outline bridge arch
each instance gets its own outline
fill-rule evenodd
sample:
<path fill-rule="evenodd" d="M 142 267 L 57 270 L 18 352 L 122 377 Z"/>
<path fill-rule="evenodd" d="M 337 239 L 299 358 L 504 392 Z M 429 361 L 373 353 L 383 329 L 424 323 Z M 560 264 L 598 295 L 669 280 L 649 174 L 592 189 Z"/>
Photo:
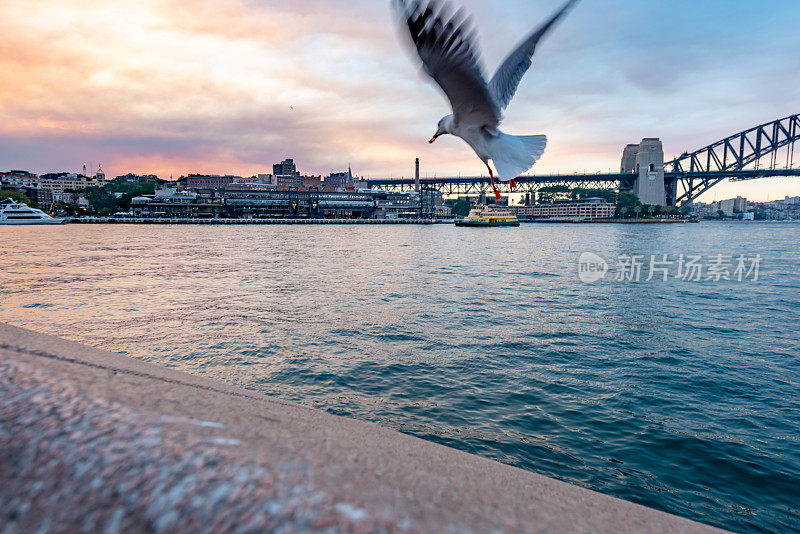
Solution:
<path fill-rule="evenodd" d="M 704 192 L 726 179 L 741 180 L 780 175 L 778 158 L 782 150 L 786 150 L 786 169 L 791 170 L 794 165 L 794 153 L 795 143 L 800 140 L 800 113 L 759 125 L 728 137 L 691 153 L 685 153 L 673 160 L 665 163 L 667 196 L 668 203 L 679 206 L 687 205 Z M 769 165 L 762 166 L 761 159 L 769 156 Z"/>

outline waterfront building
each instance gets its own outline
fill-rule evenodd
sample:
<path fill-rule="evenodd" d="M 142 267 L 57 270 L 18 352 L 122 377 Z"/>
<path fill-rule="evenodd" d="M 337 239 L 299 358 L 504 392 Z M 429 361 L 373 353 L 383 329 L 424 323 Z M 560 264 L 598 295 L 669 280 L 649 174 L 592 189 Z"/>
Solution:
<path fill-rule="evenodd" d="M 713 204 L 707 204 L 702 202 L 696 201 L 691 204 L 691 209 L 690 214 L 694 217 L 701 219 L 708 216 L 713 216 L 717 214 L 717 212 L 714 208 Z"/>
<path fill-rule="evenodd" d="M 240 179 L 240 177 L 229 175 L 222 176 L 218 175 L 209 175 L 191 174 L 187 176 L 186 187 L 190 189 L 210 188 L 211 189 L 223 188 L 234 182 L 235 179 Z"/>
<path fill-rule="evenodd" d="M 348 184 L 355 188 L 355 182 L 353 178 L 351 169 L 349 167 L 347 172 L 332 173 L 327 177 L 326 177 L 324 182 L 326 189 L 334 191 L 344 191 L 348 189 Z"/>
<path fill-rule="evenodd" d="M 134 197 L 131 201 L 131 211 L 135 217 L 152 218 L 217 218 L 225 216 L 225 212 L 222 199 L 213 195 L 215 190 L 209 189 L 200 193 L 196 191 L 179 191 L 173 188 L 157 190 L 155 195 Z"/>
<path fill-rule="evenodd" d="M 252 182 L 229 183 L 224 189 L 210 187 L 204 188 L 180 189 L 176 187 L 162 187 L 156 190 L 153 195 L 141 195 L 132 199 L 130 212 L 122 215 L 145 218 L 186 218 L 252 219 L 269 218 L 304 219 L 391 219 L 448 218 L 452 215 L 449 207 L 442 205 L 441 194 L 433 189 L 429 190 L 401 192 L 377 190 L 341 191 L 322 191 L 316 188 L 282 190 L 267 184 Z M 311 177 L 320 181 L 322 177 Z"/>
<path fill-rule="evenodd" d="M 311 218 L 315 219 L 338 218 L 358 218 L 367 219 L 375 217 L 376 207 L 376 199 L 373 193 L 359 192 L 331 192 L 288 190 L 269 191 L 229 189 L 222 192 L 227 217 L 234 218 Z"/>
<path fill-rule="evenodd" d="M 47 208 L 52 204 L 53 198 L 52 191 L 42 187 L 40 178 L 36 175 L 27 171 L 17 170 L 12 170 L 0 173 L 0 189 L 5 190 L 16 191 L 24 194 L 43 208 Z"/>
<path fill-rule="evenodd" d="M 277 188 L 281 190 L 298 189 L 302 188 L 303 184 L 303 180 L 302 176 L 298 173 L 290 175 L 276 175 Z"/>
<path fill-rule="evenodd" d="M 323 180 L 321 175 L 316 176 L 303 176 L 302 179 L 304 189 L 316 188 L 317 190 L 321 190 L 323 187 Z"/>
<path fill-rule="evenodd" d="M 11 170 L 7 172 L 0 172 L 0 184 L 15 187 L 36 188 L 40 188 L 40 180 L 38 176 L 27 171 L 17 170 Z"/>
<path fill-rule="evenodd" d="M 434 211 L 434 217 L 438 219 L 448 219 L 452 218 L 452 207 L 445 205 L 441 205 L 439 206 L 435 206 Z"/>
<path fill-rule="evenodd" d="M 733 211 L 742 213 L 747 211 L 747 199 L 743 197 L 739 196 L 734 200 Z"/>
<path fill-rule="evenodd" d="M 734 209 L 735 201 L 734 199 L 724 200 L 719 202 L 719 211 L 722 211 L 726 217 L 733 217 L 734 213 Z"/>
<path fill-rule="evenodd" d="M 413 218 L 419 217 L 420 201 L 420 194 L 416 191 L 372 191 L 371 193 L 375 199 L 376 205 L 375 218 L 391 220 Z"/>
<path fill-rule="evenodd" d="M 21 191 L 23 192 L 43 209 L 48 209 L 52 204 L 54 200 L 52 192 L 50 190 L 42 188 L 22 188 Z"/>
<path fill-rule="evenodd" d="M 298 172 L 297 171 L 296 166 L 293 159 L 289 158 L 282 161 L 273 165 L 273 175 L 278 176 L 291 176 Z"/>
<path fill-rule="evenodd" d="M 273 174 L 277 188 L 281 190 L 286 190 L 294 188 L 303 188 L 303 179 L 301 175 L 297 170 L 293 159 L 289 158 L 273 165 Z"/>
<path fill-rule="evenodd" d="M 52 204 L 53 200 L 53 196 L 50 190 L 38 187 L 38 182 L 26 180 L 16 181 L 9 180 L 0 182 L 0 190 L 7 191 L 15 191 L 24 194 L 39 206 L 46 210 Z"/>
<path fill-rule="evenodd" d="M 269 183 L 265 183 L 258 181 L 253 182 L 245 183 L 233 183 L 226 187 L 226 190 L 262 190 L 271 191 L 276 189 L 276 186 Z"/>
<path fill-rule="evenodd" d="M 593 197 L 574 201 L 568 201 L 545 204 L 537 204 L 528 206 L 524 205 L 511 206 L 512 213 L 522 220 L 547 219 L 608 219 L 614 217 L 616 206 L 600 198 Z"/>
<path fill-rule="evenodd" d="M 52 173 L 42 175 L 40 183 L 41 188 L 50 190 L 53 200 L 64 202 L 72 202 L 74 192 L 80 189 L 91 187 L 101 187 L 105 184 L 105 180 L 101 181 L 96 178 L 74 173 Z"/>
<path fill-rule="evenodd" d="M 274 178 L 275 174 L 262 173 L 258 173 L 256 182 L 262 184 L 273 186 L 278 186 Z"/>

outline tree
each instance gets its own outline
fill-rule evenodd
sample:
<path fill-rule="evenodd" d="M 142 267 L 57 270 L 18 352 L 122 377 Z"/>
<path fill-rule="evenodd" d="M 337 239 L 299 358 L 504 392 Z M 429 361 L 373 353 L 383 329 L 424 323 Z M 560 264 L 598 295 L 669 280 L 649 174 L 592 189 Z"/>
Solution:
<path fill-rule="evenodd" d="M 637 215 L 637 219 L 642 210 L 642 206 L 635 206 L 633 209 L 634 213 Z"/>
<path fill-rule="evenodd" d="M 573 199 L 600 198 L 609 203 L 615 204 L 617 201 L 617 192 L 612 189 L 581 188 L 580 188 L 573 189 L 571 194 Z"/>
<path fill-rule="evenodd" d="M 634 208 L 639 207 L 641 211 L 641 207 L 642 205 L 638 197 L 628 192 L 619 192 L 617 196 L 617 201 L 616 203 L 618 212 L 624 214 L 630 213 L 634 211 Z M 622 208 L 627 208 L 623 213 Z"/>
<path fill-rule="evenodd" d="M 454 204 L 452 210 L 453 215 L 464 216 L 468 215 L 468 214 L 471 209 L 471 204 L 468 200 L 464 199 L 458 199 Z"/>
<path fill-rule="evenodd" d="M 556 185 L 554 186 L 550 186 L 544 187 L 538 190 L 538 199 L 539 203 L 551 203 L 562 198 L 571 196 L 571 190 L 568 186 Z"/>
<path fill-rule="evenodd" d="M 118 200 L 113 193 L 109 192 L 106 188 L 95 187 L 91 187 L 80 190 L 84 195 L 88 201 L 90 206 L 90 210 L 96 213 L 104 212 L 109 213 L 116 211 L 118 207 Z"/>
<path fill-rule="evenodd" d="M 20 202 L 25 204 L 30 207 L 36 207 L 36 203 L 34 203 L 26 194 L 15 191 L 0 191 L 0 202 L 10 199 L 16 202 Z"/>

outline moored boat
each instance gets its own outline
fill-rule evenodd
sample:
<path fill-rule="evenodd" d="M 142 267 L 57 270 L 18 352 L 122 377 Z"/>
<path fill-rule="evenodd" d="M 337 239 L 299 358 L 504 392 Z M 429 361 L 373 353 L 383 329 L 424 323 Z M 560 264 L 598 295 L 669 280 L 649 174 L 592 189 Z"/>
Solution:
<path fill-rule="evenodd" d="M 23 203 L 15 201 L 11 199 L 8 199 L 0 204 L 0 225 L 19 225 L 42 224 L 61 224 L 69 220 L 66 218 L 55 218 L 38 209 L 30 207 Z"/>

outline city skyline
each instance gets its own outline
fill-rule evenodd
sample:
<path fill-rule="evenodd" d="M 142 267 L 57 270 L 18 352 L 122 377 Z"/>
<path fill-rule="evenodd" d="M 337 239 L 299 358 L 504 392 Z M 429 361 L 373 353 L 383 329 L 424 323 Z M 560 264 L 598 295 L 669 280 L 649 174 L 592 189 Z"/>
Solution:
<path fill-rule="evenodd" d="M 8 38 L 0 46 L 0 113 L 5 119 L 0 129 L 0 169 L 21 168 L 37 172 L 80 170 L 85 161 L 101 162 L 110 176 L 131 172 L 178 176 L 191 172 L 250 175 L 265 171 L 276 161 L 292 156 L 305 174 L 327 174 L 352 165 L 358 176 L 412 176 L 414 157 L 421 157 L 424 175 L 481 175 L 484 170 L 462 143 L 450 138 L 430 147 L 427 142 L 439 118 L 447 112 L 446 102 L 419 73 L 405 50 L 388 2 L 301 1 L 288 6 L 277 2 L 146 0 L 134 6 L 115 0 L 88 8 L 78 0 L 42 0 L 34 3 L 14 0 L 0 8 L 0 27 Z M 800 64 L 792 22 L 800 13 L 800 6 L 786 0 L 756 6 L 717 1 L 694 5 L 687 1 L 643 5 L 585 0 L 544 43 L 510 110 L 505 129 L 510 133 L 547 133 L 550 145 L 533 173 L 617 170 L 623 147 L 647 137 L 661 137 L 667 159 L 758 124 L 797 112 L 793 89 L 800 80 Z M 561 4 L 556 0 L 490 2 L 460 1 L 476 17 L 487 72 L 491 72 L 506 51 Z M 769 179 L 716 186 L 699 200 L 741 195 L 758 201 L 800 193 L 800 179 Z"/>

